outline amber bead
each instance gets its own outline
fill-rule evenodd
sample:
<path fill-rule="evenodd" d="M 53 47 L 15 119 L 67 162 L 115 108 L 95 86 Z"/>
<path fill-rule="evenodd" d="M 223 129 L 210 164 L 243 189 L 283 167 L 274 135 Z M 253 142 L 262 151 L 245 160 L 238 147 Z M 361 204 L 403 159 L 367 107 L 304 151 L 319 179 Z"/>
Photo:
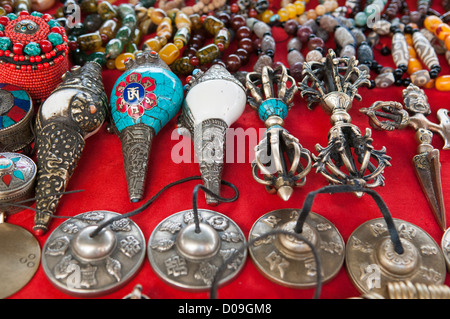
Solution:
<path fill-rule="evenodd" d="M 265 22 L 263 23 L 268 23 L 270 22 L 270 18 L 274 15 L 274 12 L 273 11 L 268 9 L 269 10 L 265 10 L 261 15 L 261 21 Z"/>
<path fill-rule="evenodd" d="M 315 10 L 313 9 L 311 9 L 307 11 L 306 14 L 307 18 L 310 19 L 315 20 L 317 18 L 317 14 Z"/>
<path fill-rule="evenodd" d="M 434 15 L 430 15 L 425 18 L 423 23 L 425 28 L 430 31 L 434 33 L 439 25 L 444 22 L 440 19 L 440 18 Z"/>
<path fill-rule="evenodd" d="M 409 61 L 407 71 L 407 73 L 411 75 L 412 74 L 415 72 L 423 69 L 422 66 L 421 62 L 418 59 L 414 58 L 410 58 Z"/>
<path fill-rule="evenodd" d="M 200 15 L 196 14 L 191 14 L 193 15 L 189 15 L 189 18 L 191 22 L 191 29 L 194 30 L 198 30 L 202 29 L 203 23 L 202 23 Z"/>
<path fill-rule="evenodd" d="M 408 45 L 409 57 L 412 58 L 416 58 L 417 56 L 416 52 L 414 48 L 412 46 Z"/>
<path fill-rule="evenodd" d="M 167 43 L 164 47 L 163 46 L 159 52 L 158 52 L 161 59 L 162 60 L 168 65 L 172 64 L 180 55 L 180 51 L 176 45 L 172 43 Z"/>
<path fill-rule="evenodd" d="M 106 64 L 107 69 L 111 69 L 112 70 L 116 68 L 115 65 L 115 59 L 107 59 Z"/>
<path fill-rule="evenodd" d="M 210 44 L 206 46 L 205 46 L 197 51 L 196 56 L 199 60 L 200 64 L 206 64 L 212 62 L 212 61 L 220 56 L 220 51 L 216 44 Z"/>
<path fill-rule="evenodd" d="M 436 78 L 435 83 L 435 88 L 440 91 L 450 91 L 450 75 L 443 75 Z"/>
<path fill-rule="evenodd" d="M 133 59 L 135 58 L 133 53 L 121 53 L 115 60 L 115 65 L 116 69 L 120 71 L 124 71 L 125 69 L 125 61 L 130 58 Z"/>
<path fill-rule="evenodd" d="M 172 37 L 173 28 L 172 21 L 169 17 L 166 17 L 162 19 L 157 28 L 156 32 L 157 36 L 164 37 L 164 38 L 169 39 Z"/>
<path fill-rule="evenodd" d="M 233 16 L 230 22 L 230 25 L 232 29 L 236 31 L 237 30 L 242 26 L 245 26 L 247 22 L 246 18 L 244 16 L 237 14 Z"/>
<path fill-rule="evenodd" d="M 249 38 L 243 38 L 238 41 L 238 48 L 242 48 L 249 52 L 252 52 L 253 47 L 253 43 L 251 39 Z"/>
<path fill-rule="evenodd" d="M 240 48 L 239 48 L 235 51 L 234 55 L 235 53 L 241 60 L 242 65 L 244 65 L 248 63 L 250 55 L 249 52 L 244 49 Z"/>
<path fill-rule="evenodd" d="M 173 43 L 180 49 L 181 49 L 185 46 L 186 46 L 189 41 L 190 37 L 190 29 L 186 27 L 181 27 L 183 28 L 179 28 L 176 32 L 173 39 Z"/>
<path fill-rule="evenodd" d="M 150 10 L 149 9 L 148 14 L 150 18 L 154 24 L 159 25 L 162 21 L 163 19 L 167 17 L 167 15 L 165 11 L 159 8 L 153 8 L 153 10 Z"/>
<path fill-rule="evenodd" d="M 252 33 L 251 29 L 247 26 L 241 26 L 236 32 L 236 38 L 239 39 L 246 38 L 250 38 L 252 34 Z"/>
<path fill-rule="evenodd" d="M 280 22 L 286 22 L 289 18 L 289 11 L 285 8 L 280 8 L 277 13 L 279 17 Z"/>
<path fill-rule="evenodd" d="M 151 38 L 147 40 L 143 43 L 142 48 L 144 50 L 152 50 L 158 52 L 167 42 L 167 40 L 168 39 L 156 36 L 153 38 Z"/>
<path fill-rule="evenodd" d="M 447 37 L 444 42 L 445 46 L 448 52 L 449 50 L 450 52 L 450 37 Z"/>
<path fill-rule="evenodd" d="M 177 28 L 191 28 L 192 24 L 191 20 L 190 19 L 186 14 L 181 11 L 179 11 L 176 15 L 175 20 L 175 24 Z"/>
<path fill-rule="evenodd" d="M 444 41 L 450 34 L 450 27 L 448 24 L 444 23 L 441 24 L 437 26 L 435 33 L 438 39 L 439 39 L 442 41 Z"/>

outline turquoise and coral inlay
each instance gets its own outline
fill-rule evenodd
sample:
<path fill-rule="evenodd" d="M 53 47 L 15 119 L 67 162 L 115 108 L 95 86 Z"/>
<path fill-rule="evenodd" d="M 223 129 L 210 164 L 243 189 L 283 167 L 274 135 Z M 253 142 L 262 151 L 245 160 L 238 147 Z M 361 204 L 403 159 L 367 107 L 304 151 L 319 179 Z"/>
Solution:
<path fill-rule="evenodd" d="M 8 187 L 9 187 L 13 177 L 15 177 L 21 180 L 24 180 L 24 176 L 21 170 L 19 169 L 23 168 L 19 162 L 21 158 L 22 157 L 14 157 L 10 159 L 2 155 L 0 155 L 0 177 L 3 183 Z"/>
<path fill-rule="evenodd" d="M 182 84 L 178 77 L 170 71 L 157 67 L 151 67 L 146 66 L 133 69 L 126 72 L 117 80 L 111 95 L 111 112 L 114 123 L 119 133 L 125 128 L 139 123 L 143 123 L 153 128 L 156 135 L 179 111 L 184 94 Z"/>
<path fill-rule="evenodd" d="M 270 116 L 278 116 L 283 119 L 285 119 L 288 113 L 288 108 L 284 102 L 278 99 L 272 98 L 264 101 L 263 101 L 259 107 L 258 112 L 259 116 L 262 121 L 266 121 Z"/>
<path fill-rule="evenodd" d="M 23 89 L 16 86 L 10 84 L 0 83 L 0 130 L 10 127 L 19 122 L 25 117 L 30 110 L 32 103 L 29 96 Z"/>

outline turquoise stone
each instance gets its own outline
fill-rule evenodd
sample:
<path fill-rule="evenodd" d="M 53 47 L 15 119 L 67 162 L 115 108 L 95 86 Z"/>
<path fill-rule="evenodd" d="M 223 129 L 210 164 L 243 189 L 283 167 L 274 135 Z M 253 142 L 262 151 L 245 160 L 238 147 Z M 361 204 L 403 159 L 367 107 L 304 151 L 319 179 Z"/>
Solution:
<path fill-rule="evenodd" d="M 356 26 L 361 27 L 365 26 L 367 22 L 367 15 L 363 12 L 361 11 L 356 14 L 354 18 Z"/>
<path fill-rule="evenodd" d="M 182 84 L 178 77 L 171 71 L 158 67 L 153 67 L 144 65 L 125 72 L 120 76 L 113 87 L 110 101 L 112 118 L 117 129 L 120 133 L 124 128 L 137 124 L 142 123 L 154 128 L 155 136 L 179 111 L 184 97 L 184 93 Z"/>
<path fill-rule="evenodd" d="M 284 102 L 278 99 L 272 98 L 273 99 L 268 99 L 262 102 L 260 106 L 259 107 L 258 112 L 259 116 L 262 121 L 266 121 L 270 116 L 278 116 L 283 119 L 285 119 L 287 115 L 288 111 L 288 108 Z"/>

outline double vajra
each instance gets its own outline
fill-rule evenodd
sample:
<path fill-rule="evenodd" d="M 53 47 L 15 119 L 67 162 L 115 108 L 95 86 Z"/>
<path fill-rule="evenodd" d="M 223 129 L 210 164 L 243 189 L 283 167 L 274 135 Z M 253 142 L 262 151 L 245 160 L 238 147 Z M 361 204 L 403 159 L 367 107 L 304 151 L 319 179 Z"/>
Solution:
<path fill-rule="evenodd" d="M 256 109 L 268 129 L 263 139 L 256 148 L 255 160 L 253 164 L 253 174 L 257 182 L 264 184 L 269 192 L 276 190 L 279 195 L 284 195 L 287 187 L 303 186 L 305 177 L 312 167 L 316 167 L 316 172 L 323 174 L 331 184 L 345 184 L 371 188 L 384 185 L 383 169 L 391 164 L 384 148 L 376 151 L 372 145 L 371 131 L 368 127 L 363 135 L 358 127 L 352 124 L 348 111 L 351 107 L 353 99 L 362 99 L 357 91 L 360 86 L 370 84 L 368 72 L 358 69 L 358 61 L 354 58 L 338 58 L 333 50 L 329 50 L 327 57 L 318 62 L 304 62 L 303 80 L 296 86 L 282 67 L 278 74 L 266 66 L 261 73 L 252 72 L 247 75 L 246 84 L 250 95 L 249 104 Z M 307 101 L 309 110 L 315 103 L 320 103 L 323 109 L 331 115 L 332 127 L 328 135 L 328 146 L 324 147 L 316 145 L 317 156 L 302 148 L 297 139 L 288 133 L 282 126 L 292 103 L 293 95 L 298 91 Z M 265 179 L 259 178 L 256 172 L 258 167 Z M 299 165 L 301 158 L 306 159 L 306 166 Z M 285 156 L 291 163 L 290 169 L 284 160 Z M 271 171 L 267 167 L 271 165 L 277 169 Z M 282 157 L 280 150 L 284 150 L 287 154 Z M 280 196 L 285 200 L 289 196 Z M 363 192 L 355 194 L 361 196 Z"/>

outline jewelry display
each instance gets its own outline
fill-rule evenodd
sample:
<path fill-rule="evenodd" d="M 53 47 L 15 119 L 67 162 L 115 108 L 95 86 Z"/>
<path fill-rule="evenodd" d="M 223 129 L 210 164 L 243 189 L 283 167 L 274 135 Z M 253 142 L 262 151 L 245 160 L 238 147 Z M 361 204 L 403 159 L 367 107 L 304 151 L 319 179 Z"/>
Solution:
<path fill-rule="evenodd" d="M 129 198 L 130 202 L 139 202 L 144 196 L 152 140 L 159 132 L 176 114 L 180 109 L 183 98 L 183 88 L 180 80 L 161 59 L 155 51 L 146 51 L 135 55 L 135 59 L 128 59 L 125 63 L 126 70 L 116 81 L 111 93 L 110 101 L 111 123 L 110 130 L 116 133 L 121 141 L 123 158 Z"/>
<path fill-rule="evenodd" d="M 268 193 L 276 193 L 285 201 L 290 198 L 294 187 L 302 187 L 306 182 L 306 176 L 310 171 L 312 164 L 310 152 L 302 147 L 296 138 L 283 128 L 285 118 L 292 105 L 293 98 L 298 89 L 293 78 L 287 75 L 285 67 L 281 65 L 281 70 L 273 70 L 267 66 L 262 69 L 262 73 L 252 72 L 247 74 L 246 86 L 249 92 L 248 102 L 253 109 L 257 110 L 260 118 L 264 123 L 267 130 L 255 150 L 255 159 L 252 163 L 252 171 L 254 179 L 259 183 L 265 186 Z M 302 166 L 300 159 L 306 160 L 306 167 Z M 258 170 L 264 175 L 264 180 L 258 176 Z M 287 156 L 289 163 L 285 160 Z"/>
<path fill-rule="evenodd" d="M 317 156 L 313 154 L 314 166 L 317 172 L 323 174 L 329 182 L 336 184 L 348 184 L 371 188 L 384 185 L 383 171 L 385 167 L 390 166 L 389 158 L 384 148 L 378 151 L 373 149 L 370 129 L 367 129 L 363 137 L 359 129 L 351 123 L 351 117 L 347 112 L 351 107 L 353 98 L 362 99 L 357 92 L 358 87 L 369 83 L 367 72 L 357 68 L 357 61 L 353 58 L 337 58 L 335 52 L 330 49 L 324 62 L 304 63 L 304 79 L 299 84 L 301 96 L 307 99 L 309 109 L 314 104 L 320 102 L 324 110 L 331 115 L 331 122 L 333 126 L 328 135 L 329 143 L 325 148 L 317 144 L 316 151 L 320 152 Z M 360 165 L 358 169 L 352 154 L 356 155 Z M 370 162 L 371 157 L 377 162 L 378 167 Z M 349 173 L 345 174 L 340 168 L 344 166 Z"/>
<path fill-rule="evenodd" d="M 121 288 L 133 278 L 141 267 L 146 255 L 145 238 L 139 227 L 132 220 L 125 218 L 117 220 L 94 236 L 91 235 L 99 226 L 99 224 L 120 215 L 114 212 L 106 211 L 92 211 L 77 215 L 58 226 L 48 237 L 42 250 L 42 266 L 47 277 L 55 287 L 68 294 L 80 297 L 98 297 L 112 292 Z"/>
<path fill-rule="evenodd" d="M 22 152 L 29 155 L 31 154 L 31 144 L 34 139 L 34 134 L 32 129 L 34 114 L 34 108 L 32 99 L 26 91 L 16 86 L 5 83 L 1 83 L 0 86 L 0 98 L 1 102 L 0 111 L 0 152 Z"/>
<path fill-rule="evenodd" d="M 411 83 L 403 92 L 404 108 L 399 102 L 376 102 L 371 107 L 359 109 L 369 117 L 369 122 L 372 127 L 385 130 L 402 129 L 410 125 L 416 132 L 415 137 L 419 145 L 417 149 L 418 154 L 414 156 L 413 163 L 416 174 L 424 193 L 440 227 L 444 232 L 447 228 L 444 198 L 442 189 L 439 154 L 439 151 L 431 145 L 433 133 L 439 134 L 444 141 L 443 149 L 449 149 L 450 135 L 450 120 L 447 109 L 438 109 L 437 116 L 441 123 L 437 124 L 433 123 L 426 118 L 431 112 L 431 109 L 428 103 L 428 99 L 423 90 Z M 388 120 L 379 120 L 383 118 Z"/>
<path fill-rule="evenodd" d="M 182 113 L 178 121 L 179 129 L 189 135 L 193 141 L 195 153 L 199 162 L 200 170 L 204 185 L 215 194 L 220 195 L 220 184 L 225 158 L 225 146 L 227 129 L 239 118 L 245 109 L 246 101 L 246 94 L 244 86 L 220 64 L 214 64 L 206 71 L 196 70 L 185 87 L 186 95 L 183 104 Z M 206 194 L 206 200 L 209 205 L 218 205 L 217 199 Z"/>
<path fill-rule="evenodd" d="M 73 67 L 70 72 L 66 72 L 63 77 L 63 81 L 51 94 L 40 107 L 36 119 L 36 160 L 37 164 L 36 207 L 35 224 L 33 228 L 37 235 L 42 235 L 47 231 L 51 216 L 55 214 L 59 202 L 62 196 L 58 193 L 64 192 L 71 177 L 81 157 L 85 144 L 86 139 L 96 133 L 105 121 L 108 103 L 103 85 L 100 65 L 95 62 L 88 62 L 82 67 Z M 53 193 L 53 196 L 46 196 Z"/>

